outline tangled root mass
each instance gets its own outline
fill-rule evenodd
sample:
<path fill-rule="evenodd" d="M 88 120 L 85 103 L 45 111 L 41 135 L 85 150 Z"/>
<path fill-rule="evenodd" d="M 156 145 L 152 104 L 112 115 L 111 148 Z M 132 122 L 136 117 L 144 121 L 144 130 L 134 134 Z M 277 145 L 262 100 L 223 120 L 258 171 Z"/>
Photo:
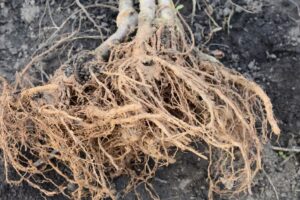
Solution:
<path fill-rule="evenodd" d="M 158 27 L 152 38 L 142 44 L 136 40 L 113 47 L 109 59 L 106 63 L 96 59 L 90 60 L 83 65 L 90 78 L 82 82 L 74 75 L 67 77 L 62 66 L 47 84 L 30 88 L 24 88 L 19 94 L 2 79 L 0 116 L 1 146 L 5 161 L 7 182 L 16 183 L 24 180 L 47 195 L 63 194 L 71 198 L 80 199 L 85 196 L 100 199 L 107 197 L 115 198 L 116 193 L 111 185 L 113 179 L 121 175 L 126 175 L 131 178 L 125 191 L 129 191 L 141 182 L 148 182 L 158 168 L 175 162 L 176 151 L 189 151 L 209 161 L 208 176 L 210 183 L 210 191 L 225 195 L 235 194 L 249 189 L 253 178 L 261 167 L 261 156 L 262 144 L 268 137 L 268 129 L 271 128 L 274 133 L 279 134 L 279 129 L 273 117 L 272 106 L 269 99 L 259 86 L 232 70 L 228 69 L 211 57 L 200 52 L 196 49 L 190 49 L 185 34 L 177 27 Z M 194 141 L 207 146 L 207 152 L 200 152 L 192 146 Z M 10 178 L 10 166 L 21 176 L 18 180 Z M 154 195 L 151 185 L 147 184 L 148 191 Z"/>

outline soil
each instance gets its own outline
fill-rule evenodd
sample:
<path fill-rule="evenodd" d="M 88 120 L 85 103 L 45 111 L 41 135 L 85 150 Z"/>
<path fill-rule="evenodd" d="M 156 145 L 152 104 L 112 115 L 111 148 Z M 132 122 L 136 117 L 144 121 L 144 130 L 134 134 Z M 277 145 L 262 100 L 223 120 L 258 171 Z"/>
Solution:
<path fill-rule="evenodd" d="M 295 152 L 274 151 L 271 145 L 289 148 L 300 146 L 300 5 L 300 0 L 246 0 L 234 1 L 239 7 L 226 0 L 207 0 L 213 9 L 207 9 L 222 29 L 214 34 L 209 42 L 205 43 L 208 39 L 207 35 L 212 29 L 212 23 L 204 12 L 205 6 L 204 1 L 197 0 L 196 12 L 192 19 L 192 1 L 182 1 L 178 3 L 183 5 L 180 11 L 192 27 L 198 47 L 214 55 L 219 56 L 221 61 L 228 67 L 236 69 L 249 78 L 254 80 L 264 88 L 274 104 L 274 109 L 283 133 L 278 139 L 274 136 L 271 142 L 265 146 L 263 162 L 264 170 L 258 175 L 253 184 L 252 194 L 243 194 L 233 199 L 260 200 L 271 200 L 275 199 L 290 200 L 300 199 L 300 154 Z M 75 11 L 79 9 L 72 0 L 0 0 L 0 75 L 11 81 L 15 79 L 15 73 L 23 68 L 30 60 L 32 55 L 47 49 L 47 45 L 41 44 L 49 44 L 53 40 L 46 40 L 52 35 L 56 40 L 58 35 L 53 35 L 59 25 Z M 180 153 L 175 164 L 159 170 L 151 182 L 162 200 L 207 199 L 208 184 L 206 174 L 207 163 L 198 159 L 190 153 Z M 48 56 L 35 66 L 35 74 L 40 74 L 43 80 L 48 78 L 45 74 L 51 74 L 68 55 L 72 55 L 83 49 L 93 49 L 100 44 L 100 39 L 89 39 L 85 38 L 68 44 L 61 50 Z M 17 186 L 8 185 L 5 180 L 2 160 L 0 160 L 0 200 L 44 199 L 40 192 L 23 183 Z M 114 9 L 99 7 L 88 10 L 103 29 L 104 38 L 108 36 L 116 29 L 114 20 L 117 14 Z M 80 34 L 97 36 L 98 32 L 84 14 L 79 14 L 82 26 Z M 75 21 L 60 30 L 59 34 L 70 32 L 79 23 Z M 116 188 L 122 188 L 126 181 L 123 176 L 115 181 Z M 143 199 L 150 199 L 142 186 L 137 189 Z M 96 1 L 83 1 L 85 6 L 92 5 Z M 65 199 L 61 196 L 46 197 L 46 199 Z M 134 199 L 134 194 L 129 194 L 122 199 Z M 115 6 L 115 1 L 103 1 Z M 223 23 L 225 19 L 230 19 L 229 23 Z M 218 196 L 214 199 L 223 199 Z"/>

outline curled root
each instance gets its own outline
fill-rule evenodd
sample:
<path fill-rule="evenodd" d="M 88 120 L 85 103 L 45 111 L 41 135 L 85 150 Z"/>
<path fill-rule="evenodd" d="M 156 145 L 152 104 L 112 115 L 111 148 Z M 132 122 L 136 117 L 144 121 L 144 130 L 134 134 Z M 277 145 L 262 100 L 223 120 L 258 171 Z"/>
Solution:
<path fill-rule="evenodd" d="M 31 88 L 17 94 L 8 89 L 2 90 L 0 115 L 1 147 L 5 159 L 7 180 L 11 182 L 8 163 L 20 176 L 19 182 L 24 180 L 47 195 L 62 194 L 68 197 L 78 199 L 87 196 L 97 199 L 108 197 L 114 199 L 116 194 L 111 182 L 115 177 L 126 175 L 130 178 L 125 193 L 141 182 L 147 182 L 159 167 L 175 162 L 176 151 L 189 151 L 204 159 L 208 159 L 209 163 L 208 175 L 210 182 L 210 191 L 225 195 L 234 194 L 250 189 L 253 178 L 261 167 L 261 154 L 263 142 L 267 139 L 269 126 L 276 135 L 280 132 L 273 115 L 270 100 L 260 87 L 236 72 L 228 69 L 212 58 L 194 49 L 190 51 L 188 40 L 180 27 L 174 26 L 159 26 L 151 38 L 141 44 L 137 39 L 128 43 L 120 44 L 112 48 L 109 60 L 104 63 L 95 59 L 87 63 L 90 77 L 84 84 L 77 82 L 74 76 L 66 77 L 60 69 L 47 85 Z M 194 141 L 208 147 L 208 152 L 200 152 L 191 145 Z M 101 73 L 94 72 L 94 67 L 101 68 Z"/>

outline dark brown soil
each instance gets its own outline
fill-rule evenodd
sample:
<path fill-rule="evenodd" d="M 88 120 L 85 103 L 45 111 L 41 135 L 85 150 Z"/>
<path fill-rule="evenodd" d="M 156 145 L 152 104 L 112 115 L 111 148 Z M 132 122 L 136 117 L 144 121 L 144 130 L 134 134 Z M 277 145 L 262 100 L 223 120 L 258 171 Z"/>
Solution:
<path fill-rule="evenodd" d="M 252 195 L 242 195 L 236 199 L 257 200 L 272 200 L 277 198 L 284 200 L 293 200 L 300 199 L 300 154 L 292 152 L 273 151 L 270 145 L 290 148 L 300 146 L 300 9 L 300 0 L 242 0 L 234 2 L 256 12 L 255 14 L 248 13 L 231 4 L 226 0 L 208 0 L 214 9 L 213 16 L 221 27 L 223 19 L 229 16 L 231 9 L 235 7 L 235 14 L 231 17 L 229 33 L 226 27 L 215 34 L 210 42 L 203 46 L 206 39 L 200 32 L 208 33 L 211 24 L 203 11 L 205 7 L 202 0 L 198 0 L 199 5 L 192 24 L 189 15 L 192 11 L 191 1 L 182 1 L 183 7 L 180 11 L 191 25 L 195 35 L 197 45 L 204 50 L 212 53 L 216 50 L 222 51 L 225 55 L 221 60 L 226 66 L 236 69 L 262 86 L 270 96 L 274 105 L 275 112 L 283 132 L 279 139 L 273 138 L 272 144 L 267 144 L 265 148 L 264 161 L 264 171 L 258 175 L 253 186 Z M 59 26 L 72 12 L 79 9 L 71 0 L 64 1 L 60 0 L 0 0 L 0 75 L 13 82 L 15 72 L 21 69 L 30 60 L 30 56 L 38 49 L 43 50 L 43 44 L 56 29 L 43 29 L 47 27 Z M 207 163 L 188 153 L 179 153 L 176 163 L 158 171 L 152 182 L 156 191 L 162 200 L 207 199 L 207 190 L 208 186 L 206 174 Z M 100 40 L 90 39 L 84 39 L 69 44 L 62 50 L 50 55 L 39 64 L 35 66 L 36 74 L 40 74 L 41 70 L 50 75 L 65 59 L 67 50 L 71 50 L 71 55 L 83 49 L 93 49 L 100 44 Z M 44 199 L 39 192 L 24 183 L 18 186 L 11 186 L 5 183 L 3 171 L 3 164 L 0 160 L 0 200 Z M 97 22 L 106 28 L 103 35 L 108 36 L 115 30 L 114 19 L 117 13 L 109 9 L 96 8 L 90 10 L 92 17 L 98 16 Z M 83 30 L 88 31 L 87 35 L 98 35 L 93 26 L 82 14 Z M 127 178 L 122 177 L 115 181 L 116 188 L 123 188 Z M 142 186 L 138 189 L 142 199 L 149 199 Z M 70 32 L 74 24 L 70 24 L 59 33 Z M 53 23 L 46 7 L 48 1 L 51 8 Z M 124 199 L 134 199 L 134 194 L 128 194 Z M 96 1 L 82 1 L 86 5 L 91 5 Z M 62 197 L 47 197 L 47 199 L 65 199 Z M 116 2 L 103 0 L 102 2 Z M 40 76 L 45 79 L 44 75 Z"/>

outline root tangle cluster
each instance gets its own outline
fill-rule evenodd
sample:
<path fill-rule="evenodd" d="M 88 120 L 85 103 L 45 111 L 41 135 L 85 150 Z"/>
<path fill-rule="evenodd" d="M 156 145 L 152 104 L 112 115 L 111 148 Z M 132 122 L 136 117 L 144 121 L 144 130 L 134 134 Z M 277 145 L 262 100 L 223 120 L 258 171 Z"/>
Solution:
<path fill-rule="evenodd" d="M 2 79 L 1 84 L 0 111 L 0 146 L 3 152 L 7 182 L 16 183 L 24 180 L 47 195 L 62 194 L 70 198 L 80 199 L 86 195 L 96 199 L 102 199 L 106 197 L 116 198 L 116 192 L 111 185 L 114 178 L 123 175 L 130 177 L 125 193 L 143 182 L 147 183 L 146 188 L 155 199 L 155 193 L 148 182 L 158 168 L 175 162 L 176 151 L 189 151 L 209 162 L 208 174 L 211 199 L 213 192 L 225 195 L 235 194 L 250 189 L 253 178 L 261 167 L 261 154 L 263 142 L 267 140 L 270 127 L 276 135 L 280 132 L 272 112 L 272 106 L 268 97 L 258 85 L 248 80 L 238 73 L 225 67 L 215 59 L 191 47 L 190 43 L 181 24 L 169 25 L 156 21 L 150 38 L 142 40 L 138 37 L 132 41 L 112 46 L 108 62 L 101 61 L 91 52 L 89 53 L 95 57 L 84 63 L 83 67 L 89 73 L 89 80 L 79 81 L 76 75 L 66 76 L 63 67 L 57 70 L 53 77 L 47 84 L 30 88 L 22 88 L 20 93 Z M 201 152 L 192 145 L 196 142 L 208 148 L 206 152 Z M 9 176 L 11 168 L 21 176 L 17 181 Z"/>

